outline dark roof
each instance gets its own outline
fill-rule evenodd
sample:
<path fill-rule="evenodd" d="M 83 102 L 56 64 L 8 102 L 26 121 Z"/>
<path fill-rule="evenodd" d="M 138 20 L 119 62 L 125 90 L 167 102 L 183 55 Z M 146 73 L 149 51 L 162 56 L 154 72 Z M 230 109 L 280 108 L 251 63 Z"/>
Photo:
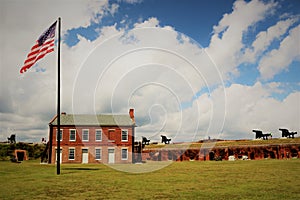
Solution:
<path fill-rule="evenodd" d="M 63 114 L 61 115 L 60 116 L 60 125 L 73 125 L 94 126 L 131 126 L 135 125 L 135 124 L 132 120 L 129 115 L 105 115 L 103 114 L 99 115 L 95 115 L 75 114 L 77 115 L 69 114 Z M 57 125 L 57 117 L 56 117 L 48 124 L 53 125 Z"/>

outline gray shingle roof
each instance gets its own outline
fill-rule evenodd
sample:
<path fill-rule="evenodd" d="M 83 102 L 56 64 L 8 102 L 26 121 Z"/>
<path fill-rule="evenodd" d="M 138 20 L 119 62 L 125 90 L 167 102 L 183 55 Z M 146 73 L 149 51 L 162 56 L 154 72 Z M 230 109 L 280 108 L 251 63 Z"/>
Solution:
<path fill-rule="evenodd" d="M 64 115 L 60 115 L 60 125 L 75 125 L 80 126 L 78 125 L 89 126 L 132 126 L 135 124 L 132 120 L 129 115 L 105 115 L 103 114 L 99 115 L 95 115 L 75 114 L 77 115 L 70 114 L 66 114 Z M 55 119 L 48 124 L 52 125 L 57 125 L 57 117 L 55 117 Z"/>

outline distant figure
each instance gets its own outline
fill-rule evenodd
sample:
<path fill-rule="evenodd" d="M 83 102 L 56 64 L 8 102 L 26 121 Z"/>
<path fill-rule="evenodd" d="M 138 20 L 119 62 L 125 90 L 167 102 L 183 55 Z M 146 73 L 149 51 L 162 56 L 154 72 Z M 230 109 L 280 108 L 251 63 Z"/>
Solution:
<path fill-rule="evenodd" d="M 11 134 L 11 136 L 6 139 L 8 139 L 8 143 L 12 144 L 16 143 L 16 139 L 14 138 L 16 138 L 15 134 Z"/>
<path fill-rule="evenodd" d="M 42 144 L 46 144 L 47 143 L 45 138 L 42 138 Z"/>

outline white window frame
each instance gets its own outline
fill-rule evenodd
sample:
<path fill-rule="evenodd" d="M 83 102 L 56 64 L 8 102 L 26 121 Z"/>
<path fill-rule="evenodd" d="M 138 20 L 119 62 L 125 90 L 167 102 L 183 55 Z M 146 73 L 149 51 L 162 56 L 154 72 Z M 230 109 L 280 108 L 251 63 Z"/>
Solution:
<path fill-rule="evenodd" d="M 95 132 L 95 141 L 102 141 L 102 129 L 96 129 Z M 100 140 L 97 140 L 97 132 L 100 131 Z"/>
<path fill-rule="evenodd" d="M 62 152 L 62 148 L 60 148 L 60 158 L 61 162 L 60 162 L 61 164 L 63 159 L 62 156 L 63 158 Z M 57 163 L 57 147 L 55 147 L 55 163 Z"/>
<path fill-rule="evenodd" d="M 128 160 L 128 148 L 121 148 L 121 160 Z M 126 150 L 126 158 L 123 158 L 123 150 Z"/>
<path fill-rule="evenodd" d="M 60 129 L 61 137 L 60 136 L 60 141 L 64 140 L 63 139 L 63 129 Z M 58 138 L 57 129 L 56 132 L 56 141 L 59 141 L 57 140 Z"/>
<path fill-rule="evenodd" d="M 102 148 L 95 148 L 95 160 L 102 160 Z M 96 154 L 97 155 L 96 151 L 99 150 L 100 152 L 100 158 L 97 158 Z"/>
<path fill-rule="evenodd" d="M 89 141 L 89 129 L 83 129 L 82 132 L 82 141 L 88 141 Z M 87 131 L 87 139 L 85 140 L 84 137 L 84 132 Z"/>
<path fill-rule="evenodd" d="M 70 129 L 69 132 L 69 141 L 76 141 L 76 129 Z M 71 140 L 71 131 L 75 131 L 75 139 L 73 140 Z"/>
<path fill-rule="evenodd" d="M 68 154 L 68 160 L 75 160 L 75 157 L 76 153 L 75 155 L 76 152 L 74 147 L 69 147 Z M 74 150 L 74 158 L 70 158 L 70 150 Z"/>
<path fill-rule="evenodd" d="M 128 129 L 121 129 L 121 141 L 124 142 L 128 142 Z M 126 132 L 126 140 L 123 140 L 123 132 Z"/>

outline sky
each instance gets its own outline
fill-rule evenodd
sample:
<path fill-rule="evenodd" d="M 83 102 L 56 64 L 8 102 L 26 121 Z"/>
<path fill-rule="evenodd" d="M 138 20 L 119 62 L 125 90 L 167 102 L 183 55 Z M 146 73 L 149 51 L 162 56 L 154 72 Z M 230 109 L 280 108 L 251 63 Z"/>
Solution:
<path fill-rule="evenodd" d="M 69 114 L 128 114 L 129 108 L 134 108 L 136 121 L 136 139 L 146 136 L 153 141 L 159 141 L 162 134 L 166 135 L 174 141 L 196 141 L 209 138 L 232 139 L 254 139 L 253 129 L 258 129 L 264 132 L 272 132 L 273 137 L 281 137 L 279 127 L 300 133 L 300 1 L 296 0 L 261 1 L 183 0 L 105 0 L 95 1 L 73 0 L 43 0 L 2 0 L 0 8 L 1 37 L 0 42 L 0 141 L 4 141 L 12 134 L 17 134 L 17 141 L 30 142 L 40 142 L 42 137 L 48 139 L 48 124 L 56 113 L 57 85 L 57 47 L 54 53 L 49 54 L 25 73 L 20 75 L 19 71 L 31 47 L 42 33 L 61 16 L 61 110 Z"/>

